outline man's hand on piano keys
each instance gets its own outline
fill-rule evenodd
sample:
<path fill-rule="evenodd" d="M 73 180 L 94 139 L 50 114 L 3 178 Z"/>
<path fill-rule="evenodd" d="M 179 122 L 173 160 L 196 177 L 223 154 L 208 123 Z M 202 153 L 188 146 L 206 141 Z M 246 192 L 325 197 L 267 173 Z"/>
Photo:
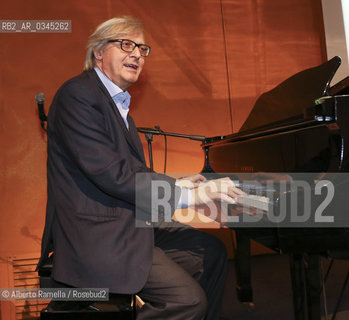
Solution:
<path fill-rule="evenodd" d="M 205 181 L 206 179 L 203 175 L 199 174 L 197 174 L 190 176 L 181 178 L 176 180 L 176 185 L 182 188 L 192 189 L 197 187 L 199 186 L 201 182 Z"/>
<path fill-rule="evenodd" d="M 193 176 L 177 179 L 176 185 L 188 190 L 190 194 L 188 205 L 199 213 L 211 218 L 211 219 L 224 224 L 224 223 L 228 221 L 228 215 L 238 215 L 242 213 L 250 215 L 254 215 L 261 213 L 261 209 L 264 210 L 269 205 L 265 201 L 267 198 L 254 195 L 249 195 L 237 187 L 230 178 L 226 177 L 218 179 L 208 180 L 203 176 L 199 174 Z M 232 209 L 227 210 L 227 205 L 233 205 Z"/>
<path fill-rule="evenodd" d="M 196 187 L 190 189 L 191 195 L 191 200 L 190 207 L 191 207 L 200 214 L 204 215 L 224 225 L 229 220 L 228 216 L 235 216 L 244 213 L 253 216 L 262 212 L 266 213 L 265 208 L 269 204 L 265 202 L 266 197 L 261 197 L 254 195 L 249 195 L 237 187 L 231 179 L 227 177 L 213 180 L 205 180 L 200 183 L 198 183 Z M 227 205 L 234 205 L 229 207 L 229 210 Z"/>
<path fill-rule="evenodd" d="M 197 183 L 197 187 L 191 188 L 191 201 L 190 206 L 204 206 L 211 203 L 216 201 L 221 202 L 225 202 L 229 204 L 236 204 L 236 198 L 244 194 L 244 192 L 236 187 L 234 183 L 231 179 L 227 178 L 221 178 L 219 179 L 202 181 L 201 183 Z"/>

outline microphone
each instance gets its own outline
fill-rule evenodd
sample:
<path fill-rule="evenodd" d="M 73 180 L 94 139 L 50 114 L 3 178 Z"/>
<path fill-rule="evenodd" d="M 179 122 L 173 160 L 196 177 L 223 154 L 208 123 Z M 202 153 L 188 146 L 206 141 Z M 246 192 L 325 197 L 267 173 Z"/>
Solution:
<path fill-rule="evenodd" d="M 38 93 L 37 95 L 36 93 L 35 99 L 37 103 L 38 106 L 39 118 L 41 122 L 47 121 L 47 117 L 45 113 L 44 108 L 45 95 L 42 93 Z"/>
<path fill-rule="evenodd" d="M 44 108 L 45 95 L 42 93 L 38 93 L 37 95 L 36 93 L 35 99 L 37 103 L 38 107 L 38 110 L 41 127 L 42 127 L 45 132 L 46 130 L 44 123 L 46 120 L 47 122 L 47 117 L 45 113 Z"/>
<path fill-rule="evenodd" d="M 141 127 L 137 127 L 138 132 L 145 133 L 147 133 L 159 135 L 160 133 L 159 127 L 151 128 Z"/>
<path fill-rule="evenodd" d="M 174 133 L 165 132 L 161 130 L 159 126 L 155 126 L 155 128 L 137 127 L 138 132 L 144 133 L 147 134 L 159 135 L 170 136 L 181 138 L 183 138 L 200 141 L 205 141 L 206 137 L 198 135 L 189 135 Z"/>

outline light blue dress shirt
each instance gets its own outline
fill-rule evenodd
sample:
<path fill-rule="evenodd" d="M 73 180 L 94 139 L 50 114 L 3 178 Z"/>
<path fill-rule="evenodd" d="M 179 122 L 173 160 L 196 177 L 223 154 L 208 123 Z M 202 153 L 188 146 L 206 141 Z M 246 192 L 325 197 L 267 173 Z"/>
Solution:
<path fill-rule="evenodd" d="M 112 81 L 96 66 L 95 65 L 94 69 L 102 82 L 113 99 L 124 121 L 127 128 L 129 127 L 128 124 L 127 117 L 129 110 L 129 108 L 126 109 L 119 103 L 114 99 L 115 96 L 120 93 L 124 91 L 120 88 Z"/>

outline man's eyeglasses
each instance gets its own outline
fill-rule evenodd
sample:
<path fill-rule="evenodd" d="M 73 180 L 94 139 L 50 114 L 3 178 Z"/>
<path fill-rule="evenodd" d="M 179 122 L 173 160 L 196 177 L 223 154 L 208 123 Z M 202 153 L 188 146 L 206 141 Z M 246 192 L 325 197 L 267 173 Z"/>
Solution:
<path fill-rule="evenodd" d="M 133 52 L 136 47 L 138 47 L 140 52 L 140 55 L 144 57 L 148 56 L 150 52 L 151 47 L 145 44 L 138 44 L 131 40 L 125 39 L 117 39 L 115 40 L 108 40 L 108 42 L 120 42 L 121 46 L 121 49 L 126 52 L 129 53 Z"/>

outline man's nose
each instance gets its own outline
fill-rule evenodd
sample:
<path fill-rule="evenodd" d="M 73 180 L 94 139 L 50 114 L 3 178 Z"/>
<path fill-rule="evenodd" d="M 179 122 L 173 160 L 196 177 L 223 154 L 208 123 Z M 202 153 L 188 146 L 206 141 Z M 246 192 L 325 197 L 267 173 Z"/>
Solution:
<path fill-rule="evenodd" d="M 131 55 L 132 56 L 138 59 L 139 58 L 141 57 L 140 50 L 138 46 L 136 46 L 132 52 Z"/>

